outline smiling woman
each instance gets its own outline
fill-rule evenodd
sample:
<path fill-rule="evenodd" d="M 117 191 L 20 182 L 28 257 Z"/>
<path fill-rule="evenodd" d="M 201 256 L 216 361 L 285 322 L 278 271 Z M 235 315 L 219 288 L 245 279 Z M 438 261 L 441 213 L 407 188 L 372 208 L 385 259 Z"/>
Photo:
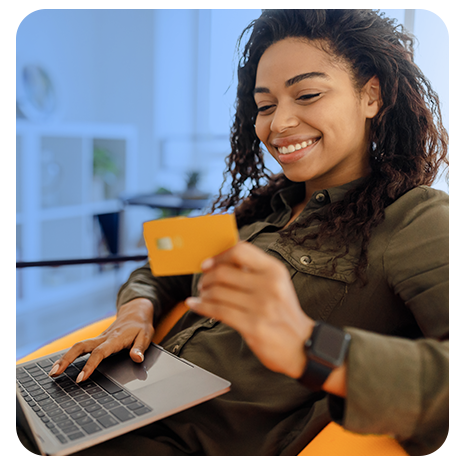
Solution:
<path fill-rule="evenodd" d="M 257 107 L 256 134 L 265 145 L 269 152 L 281 165 L 286 177 L 295 182 L 306 182 L 305 205 L 315 190 L 344 184 L 369 174 L 368 147 L 370 120 L 378 113 L 380 106 L 380 91 L 378 79 L 373 76 L 359 92 L 354 88 L 348 63 L 334 63 L 330 56 L 316 43 L 310 43 L 297 39 L 287 38 L 272 45 L 264 52 L 258 66 L 254 94 Z"/>
<path fill-rule="evenodd" d="M 96 338 L 76 344 L 54 365 L 53 375 L 60 375 L 79 354 L 91 353 L 79 379 L 87 379 L 102 359 L 126 347 L 135 363 L 141 360 L 160 318 L 179 301 L 186 300 L 190 309 L 161 343 L 164 348 L 232 382 L 231 392 L 80 454 L 105 454 L 234 455 L 296 455 L 331 420 L 354 432 L 393 435 L 409 454 L 430 454 L 445 442 L 448 428 L 448 195 L 429 187 L 447 156 L 447 134 L 442 125 L 438 97 L 413 60 L 412 37 L 373 10 L 267 10 L 243 32 L 248 36 L 238 68 L 237 102 L 226 173 L 232 177 L 230 192 L 220 194 L 213 208 L 216 212 L 235 211 L 242 241 L 228 250 L 203 262 L 201 274 L 153 277 L 148 264 L 133 272 L 118 294 L 118 316 L 113 325 Z M 280 174 L 271 177 L 264 167 L 263 144 L 283 169 Z"/>

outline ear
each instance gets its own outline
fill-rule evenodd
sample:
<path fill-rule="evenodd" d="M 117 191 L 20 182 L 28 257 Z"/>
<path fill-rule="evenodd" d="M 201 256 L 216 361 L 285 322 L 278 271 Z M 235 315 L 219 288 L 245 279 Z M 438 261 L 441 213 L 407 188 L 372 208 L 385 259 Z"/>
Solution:
<path fill-rule="evenodd" d="M 377 76 L 374 76 L 366 83 L 363 89 L 363 92 L 365 100 L 366 118 L 372 118 L 376 116 L 380 109 L 382 105 L 380 84 Z"/>

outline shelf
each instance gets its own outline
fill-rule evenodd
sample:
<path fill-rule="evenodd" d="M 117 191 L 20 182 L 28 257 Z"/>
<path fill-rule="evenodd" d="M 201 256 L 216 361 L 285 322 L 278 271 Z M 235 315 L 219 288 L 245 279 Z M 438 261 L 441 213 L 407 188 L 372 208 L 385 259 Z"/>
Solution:
<path fill-rule="evenodd" d="M 18 120 L 16 127 L 16 238 L 17 260 L 26 261 L 98 257 L 101 234 L 94 218 L 97 215 L 121 211 L 122 207 L 119 197 L 123 192 L 136 190 L 135 160 L 136 156 L 136 131 L 132 126 L 105 124 L 66 124 L 60 123 L 34 124 Z M 97 294 L 113 294 L 122 283 L 120 276 L 124 266 L 117 268 L 113 266 L 82 265 L 23 269 L 16 271 L 18 328 L 26 324 L 26 318 L 35 314 L 48 314 L 52 317 L 60 317 L 66 313 L 51 315 L 51 308 L 61 308 L 64 312 L 71 300 L 83 301 Z M 94 172 L 94 158 L 96 150 L 104 150 L 110 157 L 113 177 Z M 44 327 L 34 327 L 33 333 L 43 331 Z M 102 177 L 105 185 L 101 185 Z"/>
<path fill-rule="evenodd" d="M 117 199 L 126 187 L 125 176 L 124 176 L 126 160 L 126 153 L 127 149 L 125 140 L 121 139 L 117 140 L 113 139 L 107 139 L 97 138 L 93 140 L 93 170 L 92 201 L 99 202 L 111 199 Z M 102 167 L 106 169 L 102 174 Z"/>
<path fill-rule="evenodd" d="M 83 164 L 82 160 L 83 156 L 82 140 L 78 138 L 60 137 L 43 137 L 41 143 L 41 206 L 45 208 L 61 206 L 76 205 L 82 203 Z"/>

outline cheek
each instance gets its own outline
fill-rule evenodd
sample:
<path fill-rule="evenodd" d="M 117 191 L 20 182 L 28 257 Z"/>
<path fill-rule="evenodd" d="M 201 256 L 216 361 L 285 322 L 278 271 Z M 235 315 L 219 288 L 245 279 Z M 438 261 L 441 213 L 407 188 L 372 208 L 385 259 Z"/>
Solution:
<path fill-rule="evenodd" d="M 255 132 L 260 141 L 262 141 L 265 145 L 269 135 L 269 124 L 268 124 L 260 118 L 258 117 L 256 121 L 255 130 Z"/>

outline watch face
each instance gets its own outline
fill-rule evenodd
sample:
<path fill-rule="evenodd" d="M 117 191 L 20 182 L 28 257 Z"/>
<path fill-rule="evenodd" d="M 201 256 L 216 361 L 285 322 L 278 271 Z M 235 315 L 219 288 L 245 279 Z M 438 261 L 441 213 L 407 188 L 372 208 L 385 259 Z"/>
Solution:
<path fill-rule="evenodd" d="M 312 346 L 313 353 L 317 356 L 330 363 L 330 364 L 339 365 L 343 361 L 344 351 L 344 346 L 347 342 L 346 335 L 343 331 L 338 328 L 329 325 L 323 324 L 318 327 L 318 332 L 317 337 L 314 338 Z"/>

